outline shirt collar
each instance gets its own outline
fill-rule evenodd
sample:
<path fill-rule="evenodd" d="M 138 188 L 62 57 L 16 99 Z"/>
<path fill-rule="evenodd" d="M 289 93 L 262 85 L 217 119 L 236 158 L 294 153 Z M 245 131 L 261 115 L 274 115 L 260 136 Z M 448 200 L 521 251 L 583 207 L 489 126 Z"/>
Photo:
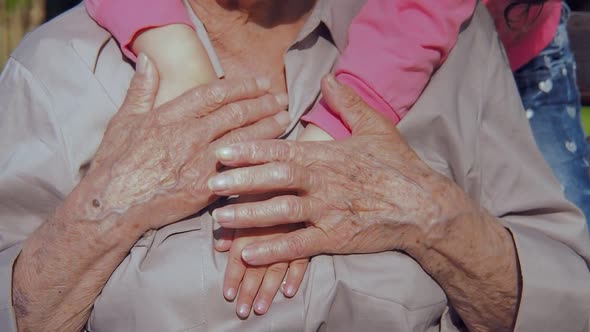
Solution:
<path fill-rule="evenodd" d="M 328 30 L 336 47 L 341 52 L 347 47 L 348 32 L 351 22 L 358 13 L 366 0 L 318 0 L 308 20 L 296 40 L 301 41 L 311 34 L 323 23 Z M 94 71 L 96 64 L 98 55 L 104 46 L 112 36 L 103 29 L 96 29 L 97 34 L 101 34 L 100 37 L 90 39 L 96 42 L 94 46 L 82 41 L 74 41 L 73 46 L 82 56 L 86 60 L 90 68 Z M 211 46 L 206 45 L 210 56 L 213 60 L 218 76 L 223 76 L 223 72 Z M 206 36 L 205 30 L 201 27 L 202 32 L 199 36 L 203 40 L 205 44 L 211 43 Z M 194 22 L 201 23 L 190 9 L 189 11 Z M 84 5 L 80 4 L 75 10 L 84 10 Z"/>
<path fill-rule="evenodd" d="M 315 24 L 315 29 L 320 22 L 324 24 L 330 33 L 335 45 L 341 53 L 345 49 L 348 43 L 348 32 L 352 21 L 360 11 L 361 7 L 365 4 L 366 0 L 318 0 L 318 1 L 307 23 L 311 24 Z M 306 30 L 304 26 L 303 32 Z M 311 33 L 310 30 L 307 34 Z"/>

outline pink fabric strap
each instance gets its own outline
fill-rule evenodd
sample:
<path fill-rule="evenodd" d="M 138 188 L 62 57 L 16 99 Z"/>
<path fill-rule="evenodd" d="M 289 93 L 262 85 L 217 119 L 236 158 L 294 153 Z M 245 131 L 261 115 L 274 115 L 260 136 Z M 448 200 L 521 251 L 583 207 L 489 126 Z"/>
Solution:
<path fill-rule="evenodd" d="M 85 4 L 88 12 L 93 19 L 111 33 L 119 43 L 125 55 L 132 60 L 136 62 L 136 56 L 131 49 L 131 44 L 138 33 L 146 29 L 164 26 L 172 24 L 185 24 L 195 29 L 181 0 L 85 0 Z"/>

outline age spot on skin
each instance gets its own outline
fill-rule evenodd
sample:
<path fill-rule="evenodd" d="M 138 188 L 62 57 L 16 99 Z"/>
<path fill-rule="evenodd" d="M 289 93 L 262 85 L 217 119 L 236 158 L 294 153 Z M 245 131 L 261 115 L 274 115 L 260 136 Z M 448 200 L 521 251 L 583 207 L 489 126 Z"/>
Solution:
<path fill-rule="evenodd" d="M 92 202 L 92 206 L 96 208 L 99 208 L 101 205 L 100 201 L 98 199 L 94 199 Z"/>

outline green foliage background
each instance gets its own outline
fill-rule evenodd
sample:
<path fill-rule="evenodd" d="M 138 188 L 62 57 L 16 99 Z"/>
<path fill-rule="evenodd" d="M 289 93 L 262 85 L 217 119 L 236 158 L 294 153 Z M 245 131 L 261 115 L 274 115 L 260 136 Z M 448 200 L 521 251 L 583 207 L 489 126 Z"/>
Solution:
<path fill-rule="evenodd" d="M 31 0 L 6 0 L 5 5 L 7 7 L 5 7 L 8 11 L 15 10 L 13 9 L 20 5 L 25 5 L 31 2 L 29 1 Z"/>

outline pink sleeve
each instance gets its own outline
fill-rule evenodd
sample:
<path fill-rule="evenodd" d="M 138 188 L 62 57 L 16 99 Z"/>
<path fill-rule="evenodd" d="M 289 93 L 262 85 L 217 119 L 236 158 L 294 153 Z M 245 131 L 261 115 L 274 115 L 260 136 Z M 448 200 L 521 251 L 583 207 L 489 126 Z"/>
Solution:
<path fill-rule="evenodd" d="M 374 108 L 381 112 L 396 123 L 405 115 L 420 95 L 433 73 L 444 61 L 456 43 L 461 26 L 470 18 L 474 11 L 477 0 L 368 0 L 359 14 L 353 21 L 349 33 L 349 42 L 336 67 L 335 73 L 339 81 L 350 86 Z M 328 110 L 324 103 L 319 103 L 303 120 L 316 124 L 337 139 L 349 136 L 351 131 L 341 122 L 339 118 Z"/>
<path fill-rule="evenodd" d="M 135 62 L 136 56 L 131 50 L 131 44 L 138 32 L 146 29 L 174 24 L 185 24 L 194 28 L 187 11 L 181 0 L 85 0 L 85 4 L 88 12 L 95 21 L 109 31 L 119 43 L 125 55 Z"/>

